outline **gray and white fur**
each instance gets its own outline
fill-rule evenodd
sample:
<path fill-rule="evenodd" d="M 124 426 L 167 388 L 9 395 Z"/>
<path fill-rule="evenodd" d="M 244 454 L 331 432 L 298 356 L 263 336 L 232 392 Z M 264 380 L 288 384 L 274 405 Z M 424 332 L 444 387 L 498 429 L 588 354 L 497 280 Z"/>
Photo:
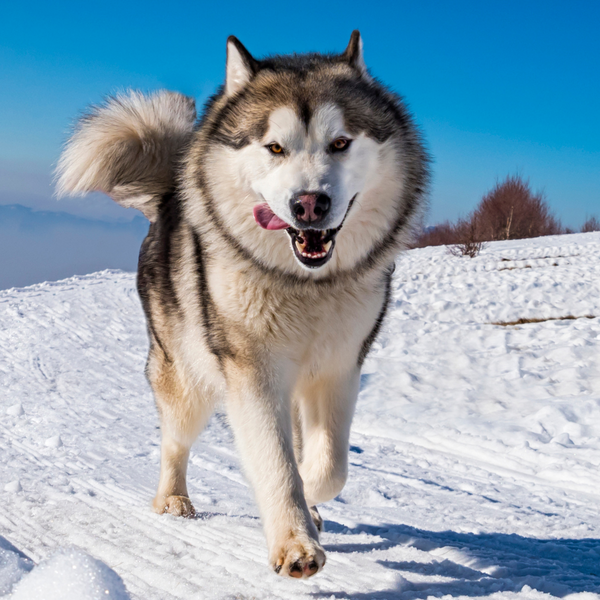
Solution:
<path fill-rule="evenodd" d="M 355 31 L 345 52 L 338 55 L 309 54 L 255 59 L 234 36 L 227 40 L 226 83 L 209 102 L 197 123 L 193 100 L 169 91 L 146 96 L 134 92 L 110 99 L 81 119 L 57 166 L 60 195 L 104 191 L 124 206 L 140 209 L 152 223 L 139 257 L 138 287 L 147 319 L 150 341 L 147 370 L 161 418 L 162 439 L 160 479 L 153 505 L 156 512 L 187 516 L 195 514 L 185 483 L 189 450 L 219 401 L 225 404 L 247 476 L 252 485 L 262 517 L 272 568 L 281 575 L 307 578 L 323 568 L 326 556 L 319 542 L 320 519 L 316 505 L 334 498 L 342 490 L 347 476 L 349 432 L 358 392 L 361 366 L 386 314 L 394 262 L 424 208 L 429 162 L 419 133 L 402 100 L 370 76 L 364 64 L 360 34 Z"/>

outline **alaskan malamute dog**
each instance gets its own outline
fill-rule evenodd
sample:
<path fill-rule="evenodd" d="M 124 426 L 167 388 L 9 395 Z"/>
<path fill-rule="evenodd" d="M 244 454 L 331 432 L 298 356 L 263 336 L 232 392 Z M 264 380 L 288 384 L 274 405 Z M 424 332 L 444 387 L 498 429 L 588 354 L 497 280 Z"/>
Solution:
<path fill-rule="evenodd" d="M 423 206 L 428 176 L 428 160 L 419 134 L 401 99 L 370 76 L 363 61 L 361 36 L 355 30 L 344 53 L 336 55 L 307 54 L 255 59 L 234 36 L 227 40 L 226 81 L 197 122 L 194 100 L 175 93 L 160 92 L 147 96 L 134 92 L 112 98 L 80 120 L 58 164 L 58 194 L 104 191 L 123 206 L 140 209 L 152 223 L 139 258 L 138 287 L 147 319 L 150 341 L 147 375 L 154 391 L 162 425 L 160 481 L 153 506 L 157 512 L 183 516 L 195 515 L 185 482 L 189 450 L 219 401 L 224 401 L 246 473 L 252 485 L 262 517 L 272 568 L 281 575 L 307 578 L 322 569 L 326 558 L 318 537 L 323 523 L 315 506 L 338 495 L 346 482 L 350 427 L 359 388 L 360 368 L 386 314 L 395 257 L 405 244 Z"/>

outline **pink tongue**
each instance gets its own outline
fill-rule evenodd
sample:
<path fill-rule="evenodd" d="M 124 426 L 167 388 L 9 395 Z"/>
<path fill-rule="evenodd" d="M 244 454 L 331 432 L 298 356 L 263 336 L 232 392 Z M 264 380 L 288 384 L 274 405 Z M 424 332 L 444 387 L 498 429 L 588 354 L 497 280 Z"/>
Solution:
<path fill-rule="evenodd" d="M 274 230 L 287 229 L 289 225 L 273 213 L 267 203 L 263 203 L 255 206 L 253 210 L 254 217 L 257 223 L 263 228 L 269 230 Z"/>

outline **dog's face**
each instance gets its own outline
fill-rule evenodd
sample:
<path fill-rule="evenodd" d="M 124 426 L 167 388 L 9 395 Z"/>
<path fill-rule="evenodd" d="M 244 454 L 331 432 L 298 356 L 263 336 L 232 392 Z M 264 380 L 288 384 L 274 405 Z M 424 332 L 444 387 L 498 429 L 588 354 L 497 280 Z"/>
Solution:
<path fill-rule="evenodd" d="M 297 274 L 303 272 L 330 273 L 336 269 L 349 268 L 368 253 L 394 227 L 403 208 L 406 172 L 407 139 L 403 138 L 404 113 L 394 97 L 370 79 L 363 64 L 360 37 L 353 34 L 349 47 L 343 55 L 268 59 L 259 63 L 233 38 L 228 43 L 227 78 L 223 95 L 215 100 L 204 119 L 203 153 L 196 160 L 202 164 L 211 217 L 241 247 L 264 265 Z"/>
<path fill-rule="evenodd" d="M 265 133 L 262 137 L 255 139 L 234 155 L 233 159 L 256 200 L 253 212 L 257 225 L 267 230 L 284 229 L 290 238 L 292 250 L 296 259 L 303 268 L 316 269 L 323 267 L 333 256 L 336 238 L 354 201 L 365 188 L 366 184 L 375 177 L 378 165 L 379 144 L 362 133 L 348 131 L 341 108 L 334 103 L 323 103 L 315 107 L 314 113 L 304 120 L 295 106 L 287 105 L 276 108 L 269 114 Z"/>

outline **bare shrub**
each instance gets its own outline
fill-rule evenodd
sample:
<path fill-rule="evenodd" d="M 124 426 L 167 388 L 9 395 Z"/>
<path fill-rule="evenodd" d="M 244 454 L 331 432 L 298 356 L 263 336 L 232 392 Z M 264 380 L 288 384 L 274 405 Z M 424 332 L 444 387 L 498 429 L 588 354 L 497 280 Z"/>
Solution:
<path fill-rule="evenodd" d="M 479 255 L 481 251 L 485 246 L 484 242 L 479 239 L 478 234 L 478 221 L 475 214 L 468 220 L 459 220 L 454 229 L 455 237 L 459 240 L 454 245 L 449 245 L 448 252 L 454 256 L 467 256 L 473 258 Z"/>
<path fill-rule="evenodd" d="M 581 232 L 584 233 L 591 232 L 600 231 L 600 221 L 596 216 L 592 216 L 587 218 L 585 222 L 581 228 Z"/>
<path fill-rule="evenodd" d="M 478 223 L 477 239 L 488 241 L 522 239 L 563 233 L 563 229 L 559 222 L 552 213 L 542 193 L 533 193 L 528 182 L 524 180 L 518 175 L 508 177 L 503 182 L 499 182 L 490 192 L 486 194 L 472 216 Z"/>
<path fill-rule="evenodd" d="M 466 242 L 453 245 L 448 247 L 448 252 L 454 256 L 469 256 L 471 259 L 479 255 L 481 251 L 485 246 L 485 242 L 466 241 Z"/>
<path fill-rule="evenodd" d="M 418 248 L 443 245 L 452 246 L 450 253 L 458 255 L 476 256 L 482 249 L 477 245 L 489 241 L 520 239 L 567 233 L 569 229 L 563 227 L 550 208 L 542 192 L 532 192 L 529 182 L 515 174 L 496 184 L 492 190 L 485 195 L 478 206 L 468 217 L 453 224 L 448 221 L 425 230 L 419 235 L 411 247 Z M 595 217 L 590 217 L 584 225 L 582 231 L 600 231 L 600 221 Z"/>

